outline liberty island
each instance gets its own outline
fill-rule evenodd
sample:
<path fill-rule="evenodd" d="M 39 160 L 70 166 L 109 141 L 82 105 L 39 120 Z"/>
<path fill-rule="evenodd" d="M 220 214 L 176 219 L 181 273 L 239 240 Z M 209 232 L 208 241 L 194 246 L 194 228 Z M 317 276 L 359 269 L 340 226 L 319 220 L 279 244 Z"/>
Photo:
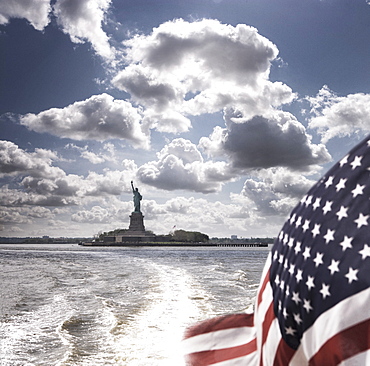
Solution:
<path fill-rule="evenodd" d="M 228 243 L 215 241 L 209 241 L 208 235 L 198 232 L 193 231 L 177 230 L 175 232 L 165 235 L 159 235 L 155 234 L 151 231 L 145 229 L 144 220 L 144 216 L 141 210 L 141 202 L 143 198 L 137 186 L 136 189 L 132 180 L 131 185 L 133 196 L 133 201 L 134 209 L 129 216 L 130 220 L 128 229 L 117 229 L 104 234 L 97 240 L 90 242 L 82 242 L 81 245 L 86 246 L 135 246 L 164 247 L 198 247 L 202 246 L 209 247 L 268 247 L 268 243 L 254 242 L 240 242 L 233 241 Z"/>

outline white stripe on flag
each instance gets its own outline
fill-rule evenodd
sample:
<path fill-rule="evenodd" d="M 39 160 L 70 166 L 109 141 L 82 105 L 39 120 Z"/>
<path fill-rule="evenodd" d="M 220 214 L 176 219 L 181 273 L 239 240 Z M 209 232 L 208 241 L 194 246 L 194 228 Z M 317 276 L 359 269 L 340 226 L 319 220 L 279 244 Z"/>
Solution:
<path fill-rule="evenodd" d="M 252 365 L 257 365 L 257 352 L 253 352 L 253 353 L 246 356 L 241 357 L 230 360 L 225 361 L 213 364 L 212 366 L 236 366 L 247 365 L 245 366 Z"/>
<path fill-rule="evenodd" d="M 194 336 L 184 340 L 182 342 L 183 349 L 185 354 L 188 354 L 197 352 L 214 350 L 233 347 L 240 346 L 247 343 L 252 340 L 255 336 L 255 331 L 254 327 L 239 327 L 235 328 L 220 330 Z"/>
<path fill-rule="evenodd" d="M 270 329 L 268 333 L 267 339 L 265 343 L 262 347 L 263 353 L 262 360 L 263 360 L 262 364 L 265 365 L 273 365 L 277 349 L 281 340 L 281 335 L 279 325 L 277 318 L 275 318 L 271 325 Z"/>

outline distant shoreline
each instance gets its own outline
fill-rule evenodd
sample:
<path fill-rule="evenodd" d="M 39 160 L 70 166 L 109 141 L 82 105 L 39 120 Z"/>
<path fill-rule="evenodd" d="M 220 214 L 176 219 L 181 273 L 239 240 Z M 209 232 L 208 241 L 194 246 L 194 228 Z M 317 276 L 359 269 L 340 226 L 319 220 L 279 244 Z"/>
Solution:
<path fill-rule="evenodd" d="M 258 247 L 259 248 L 268 248 L 269 244 L 265 243 L 185 243 L 187 242 L 182 243 L 164 242 L 166 243 L 150 242 L 120 242 L 118 243 L 114 242 L 110 243 L 98 242 L 87 242 L 79 244 L 83 246 L 100 247 L 247 247 L 254 248 Z"/>

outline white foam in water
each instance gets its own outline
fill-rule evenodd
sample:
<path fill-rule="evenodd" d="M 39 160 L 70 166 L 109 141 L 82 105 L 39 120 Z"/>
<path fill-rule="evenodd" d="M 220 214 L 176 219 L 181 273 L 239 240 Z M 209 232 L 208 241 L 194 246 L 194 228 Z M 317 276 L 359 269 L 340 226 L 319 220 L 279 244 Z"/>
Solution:
<path fill-rule="evenodd" d="M 207 297 L 205 293 L 188 273 L 182 269 L 152 263 L 153 268 L 156 274 L 152 281 L 152 291 L 148 295 L 148 307 L 136 316 L 124 333 L 115 337 L 116 357 L 117 365 L 144 366 L 150 365 L 171 366 L 178 366 L 185 365 L 180 343 L 186 326 L 199 319 L 202 314 L 212 312 L 207 303 Z"/>
<path fill-rule="evenodd" d="M 20 316 L 14 316 L 11 322 L 1 324 L 0 333 L 1 345 L 0 343 L 1 365 L 24 366 L 44 365 L 49 366 L 56 363 L 53 359 L 53 355 L 63 359 L 69 351 L 69 342 L 59 336 L 58 327 L 67 319 L 72 316 L 73 311 L 69 309 L 69 305 L 63 295 L 55 295 L 50 303 L 43 306 L 36 310 Z M 48 352 L 48 348 L 52 348 L 52 352 Z"/>

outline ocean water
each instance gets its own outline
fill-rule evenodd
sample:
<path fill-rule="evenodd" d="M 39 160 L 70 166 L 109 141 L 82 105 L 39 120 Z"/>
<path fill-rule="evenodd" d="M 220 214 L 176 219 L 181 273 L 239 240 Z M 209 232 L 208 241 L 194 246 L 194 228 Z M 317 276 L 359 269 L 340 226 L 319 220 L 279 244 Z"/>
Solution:
<path fill-rule="evenodd" d="M 186 327 L 200 320 L 219 315 L 245 311 L 252 308 L 264 263 L 269 252 L 267 248 L 167 248 L 82 247 L 75 244 L 55 245 L 8 245 L 2 244 L 0 251 L 0 366 L 98 366 L 102 365 L 163 366 L 184 365 L 181 343 L 182 336 Z"/>

